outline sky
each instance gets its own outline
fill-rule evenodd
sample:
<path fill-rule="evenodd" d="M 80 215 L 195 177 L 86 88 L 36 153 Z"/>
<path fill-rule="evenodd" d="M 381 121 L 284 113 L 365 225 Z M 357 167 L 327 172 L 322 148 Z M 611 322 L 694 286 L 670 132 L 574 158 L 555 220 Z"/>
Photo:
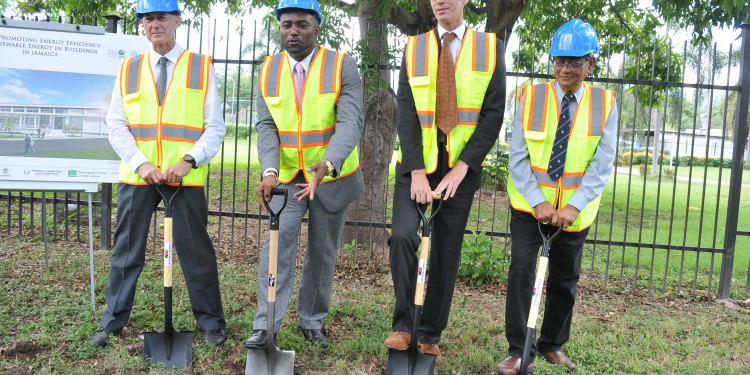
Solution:
<path fill-rule="evenodd" d="M 24 105 L 37 104 L 63 105 L 74 106 L 108 106 L 104 101 L 113 90 L 114 76 L 105 75 L 83 74 L 32 70 L 0 68 L 0 103 L 7 104 L 20 104 Z"/>

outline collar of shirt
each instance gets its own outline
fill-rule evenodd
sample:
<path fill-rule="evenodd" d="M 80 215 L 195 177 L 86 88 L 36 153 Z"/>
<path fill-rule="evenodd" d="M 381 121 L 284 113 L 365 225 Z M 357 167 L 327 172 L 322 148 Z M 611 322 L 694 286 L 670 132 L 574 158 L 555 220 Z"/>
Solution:
<path fill-rule="evenodd" d="M 286 54 L 288 55 L 288 61 L 292 70 L 294 70 L 295 65 L 299 62 L 300 63 L 301 63 L 304 69 L 306 75 L 309 70 L 313 56 L 317 53 L 319 47 L 316 46 L 311 53 L 307 56 L 301 61 L 296 61 L 290 54 Z"/>
<path fill-rule="evenodd" d="M 453 32 L 456 36 L 451 42 L 449 47 L 450 49 L 454 64 L 456 63 L 459 50 L 464 35 L 466 31 L 466 26 L 465 22 L 455 29 L 449 32 Z M 437 28 L 439 40 L 442 44 L 442 38 L 445 33 L 450 31 L 438 24 Z"/>
<path fill-rule="evenodd" d="M 566 93 L 562 89 L 557 81 L 555 81 L 553 87 L 554 85 L 555 90 L 558 100 L 558 105 L 561 105 L 563 98 Z M 580 87 L 573 93 L 576 99 L 576 107 L 578 103 L 580 103 L 584 88 L 585 88 L 585 83 L 581 83 Z"/>
<path fill-rule="evenodd" d="M 170 50 L 164 57 L 168 58 L 167 67 L 167 73 L 168 75 L 167 84 L 169 84 L 176 62 L 182 54 L 185 49 L 176 43 L 172 50 Z M 154 76 L 155 81 L 159 79 L 160 71 L 158 67 L 158 61 L 162 56 L 152 48 L 149 52 L 149 57 L 151 66 Z"/>

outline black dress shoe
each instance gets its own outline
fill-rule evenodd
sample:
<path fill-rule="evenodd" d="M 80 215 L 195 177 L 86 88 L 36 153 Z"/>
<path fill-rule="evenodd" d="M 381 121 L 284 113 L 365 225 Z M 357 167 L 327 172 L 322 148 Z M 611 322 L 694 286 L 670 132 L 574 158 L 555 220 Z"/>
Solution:
<path fill-rule="evenodd" d="M 244 341 L 243 346 L 249 349 L 261 349 L 266 348 L 268 344 L 267 339 L 267 330 L 261 329 L 253 330 L 252 336 L 248 339 Z"/>
<path fill-rule="evenodd" d="M 211 345 L 215 347 L 221 346 L 226 340 L 226 335 L 224 330 L 213 330 L 204 332 L 204 344 Z"/>
<path fill-rule="evenodd" d="M 313 344 L 318 346 L 321 348 L 327 348 L 328 346 L 327 340 L 321 329 L 301 329 L 305 339 Z"/>
<path fill-rule="evenodd" d="M 91 339 L 91 343 L 92 343 L 94 347 L 98 347 L 99 348 L 108 346 L 109 336 L 110 333 L 117 335 L 121 334 L 121 330 L 113 332 L 111 332 L 103 328 L 99 328 L 94 334 Z"/>

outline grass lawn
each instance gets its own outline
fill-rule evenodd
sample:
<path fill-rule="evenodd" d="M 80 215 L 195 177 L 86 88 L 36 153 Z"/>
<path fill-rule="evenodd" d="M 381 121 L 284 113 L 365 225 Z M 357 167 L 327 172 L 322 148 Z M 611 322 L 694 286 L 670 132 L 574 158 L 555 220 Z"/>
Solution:
<path fill-rule="evenodd" d="M 192 373 L 187 371 L 168 372 L 144 363 L 142 331 L 162 331 L 162 262 L 158 251 L 148 254 L 145 268 L 140 278 L 131 320 L 120 338 L 114 338 L 107 348 L 95 349 L 87 341 L 96 329 L 103 306 L 103 295 L 110 253 L 101 251 L 95 254 L 97 312 L 92 314 L 88 284 L 88 248 L 86 243 L 57 241 L 50 244 L 50 268 L 44 269 L 42 244 L 39 238 L 19 238 L 6 235 L 4 231 L 0 235 L 0 338 L 0 368 L 11 374 L 83 373 Z M 577 374 L 709 373 L 714 374 L 745 374 L 750 372 L 750 358 L 746 354 L 745 342 L 750 335 L 750 300 L 735 301 L 735 308 L 726 307 L 706 298 L 682 298 L 673 294 L 604 291 L 602 280 L 584 275 L 580 285 L 570 341 L 564 348 L 578 365 Z M 290 310 L 278 338 L 279 348 L 296 351 L 295 374 L 383 374 L 388 351 L 380 344 L 390 331 L 390 316 L 393 300 L 388 270 L 382 267 L 366 271 L 347 259 L 340 259 L 334 283 L 331 311 L 325 325 L 331 344 L 330 349 L 322 350 L 309 345 L 299 332 L 294 309 Z M 246 350 L 240 345 L 250 334 L 255 305 L 255 282 L 256 249 L 243 256 L 220 252 L 220 275 L 229 340 L 223 347 L 216 349 L 201 345 L 202 335 L 192 316 L 178 262 L 175 267 L 175 325 L 177 329 L 195 331 L 193 371 L 206 374 L 235 374 L 244 372 Z M 496 284 L 475 288 L 458 284 L 449 325 L 440 344 L 445 356 L 436 374 L 488 374 L 507 355 L 504 333 L 504 286 Z M 567 374 L 565 370 L 536 360 L 537 374 Z"/>

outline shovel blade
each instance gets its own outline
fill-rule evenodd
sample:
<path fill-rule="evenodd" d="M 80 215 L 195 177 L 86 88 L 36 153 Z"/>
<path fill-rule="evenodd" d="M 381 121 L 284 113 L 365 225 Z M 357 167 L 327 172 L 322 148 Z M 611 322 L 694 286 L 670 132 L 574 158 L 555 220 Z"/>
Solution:
<path fill-rule="evenodd" d="M 412 350 L 402 351 L 390 349 L 389 350 L 388 360 L 386 368 L 386 375 L 402 375 L 406 374 L 411 375 L 432 375 L 434 372 L 436 356 L 422 353 L 417 350 Z"/>
<path fill-rule="evenodd" d="M 274 346 L 273 348 L 259 349 L 248 349 L 245 373 L 247 375 L 291 375 L 294 371 L 294 365 L 295 351 L 281 350 Z"/>
<path fill-rule="evenodd" d="M 175 332 L 169 335 L 164 332 L 144 332 L 144 349 L 145 359 L 149 360 L 153 363 L 163 363 L 167 369 L 190 369 L 192 362 L 192 354 L 193 332 Z"/>

